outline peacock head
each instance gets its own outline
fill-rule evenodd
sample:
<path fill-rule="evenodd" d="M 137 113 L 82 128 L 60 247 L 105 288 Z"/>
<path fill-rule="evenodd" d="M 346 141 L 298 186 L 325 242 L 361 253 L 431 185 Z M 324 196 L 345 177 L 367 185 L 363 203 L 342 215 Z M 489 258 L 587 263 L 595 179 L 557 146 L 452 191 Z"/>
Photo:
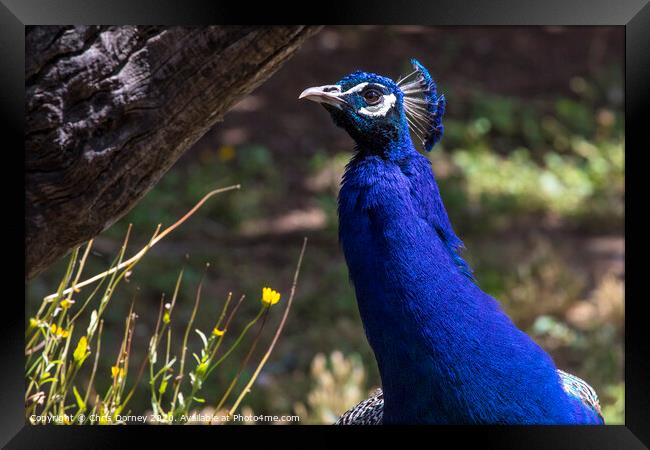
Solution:
<path fill-rule="evenodd" d="M 441 138 L 443 131 L 442 118 L 445 107 L 445 96 L 437 94 L 436 85 L 427 70 L 416 60 L 412 59 L 413 71 L 396 82 L 386 77 L 371 73 L 357 71 L 343 78 L 335 84 L 309 88 L 303 91 L 299 97 L 320 103 L 328 110 L 336 125 L 344 128 L 359 145 L 365 147 L 384 146 L 398 141 L 411 131 L 421 142 L 426 151 L 430 151 L 435 143 Z"/>

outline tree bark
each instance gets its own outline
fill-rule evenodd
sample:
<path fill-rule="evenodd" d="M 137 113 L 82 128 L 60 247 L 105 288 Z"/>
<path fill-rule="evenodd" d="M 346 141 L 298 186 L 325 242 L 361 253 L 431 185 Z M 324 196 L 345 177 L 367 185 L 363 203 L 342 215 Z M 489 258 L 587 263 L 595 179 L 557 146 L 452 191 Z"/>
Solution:
<path fill-rule="evenodd" d="M 121 217 L 150 189 L 184 152 L 236 103 L 276 71 L 318 27 L 293 26 L 279 27 L 200 27 L 82 26 L 78 27 L 38 26 L 26 29 L 26 129 L 25 140 L 26 182 L 26 278 L 33 277 L 70 249 L 100 233 Z"/>

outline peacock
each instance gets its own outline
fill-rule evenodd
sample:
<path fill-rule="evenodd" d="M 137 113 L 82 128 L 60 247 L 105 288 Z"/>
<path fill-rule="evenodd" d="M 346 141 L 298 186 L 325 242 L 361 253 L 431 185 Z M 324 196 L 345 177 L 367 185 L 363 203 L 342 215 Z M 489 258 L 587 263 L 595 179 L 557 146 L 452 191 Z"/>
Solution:
<path fill-rule="evenodd" d="M 365 332 L 374 353 L 381 377 L 382 389 L 344 414 L 337 424 L 604 424 L 595 390 L 579 378 L 557 369 L 550 356 L 512 322 L 495 299 L 481 290 L 469 266 L 460 254 L 464 244 L 454 232 L 440 194 L 429 159 L 415 149 L 412 134 L 428 153 L 444 134 L 442 121 L 446 102 L 426 68 L 413 58 L 413 71 L 397 81 L 374 73 L 355 71 L 334 84 L 305 89 L 298 98 L 322 103 L 336 125 L 344 129 L 355 142 L 355 152 L 345 169 L 338 198 L 339 239 L 349 271 Z"/>

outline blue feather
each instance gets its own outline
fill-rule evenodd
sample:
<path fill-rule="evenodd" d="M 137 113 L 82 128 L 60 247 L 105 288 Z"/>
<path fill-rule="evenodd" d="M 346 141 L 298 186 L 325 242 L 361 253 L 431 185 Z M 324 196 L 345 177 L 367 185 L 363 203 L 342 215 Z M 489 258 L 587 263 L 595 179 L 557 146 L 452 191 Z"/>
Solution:
<path fill-rule="evenodd" d="M 345 129 L 356 142 L 356 153 L 346 167 L 338 200 L 339 237 L 354 288 L 365 332 L 376 357 L 383 385 L 383 423 L 467 424 L 472 423 L 516 424 L 558 424 L 603 423 L 599 417 L 574 396 L 567 394 L 552 359 L 528 336 L 516 327 L 494 299 L 482 291 L 473 280 L 471 270 L 459 254 L 462 242 L 453 231 L 428 159 L 417 151 L 411 139 L 405 98 L 421 94 L 426 105 L 427 114 L 434 114 L 424 138 L 425 149 L 429 151 L 442 134 L 442 117 L 445 103 L 426 69 L 414 60 L 416 81 L 398 84 L 385 77 L 358 71 L 331 85 L 307 90 L 300 95 L 323 103 L 337 125 Z"/>

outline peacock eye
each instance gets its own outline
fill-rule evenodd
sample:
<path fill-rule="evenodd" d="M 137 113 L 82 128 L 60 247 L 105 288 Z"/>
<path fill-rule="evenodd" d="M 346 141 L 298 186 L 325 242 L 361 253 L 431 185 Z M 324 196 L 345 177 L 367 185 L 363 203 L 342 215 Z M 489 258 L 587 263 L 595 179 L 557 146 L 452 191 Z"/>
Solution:
<path fill-rule="evenodd" d="M 374 89 L 368 89 L 363 93 L 363 97 L 367 105 L 375 105 L 379 103 L 381 101 L 382 95 L 378 90 Z"/>

